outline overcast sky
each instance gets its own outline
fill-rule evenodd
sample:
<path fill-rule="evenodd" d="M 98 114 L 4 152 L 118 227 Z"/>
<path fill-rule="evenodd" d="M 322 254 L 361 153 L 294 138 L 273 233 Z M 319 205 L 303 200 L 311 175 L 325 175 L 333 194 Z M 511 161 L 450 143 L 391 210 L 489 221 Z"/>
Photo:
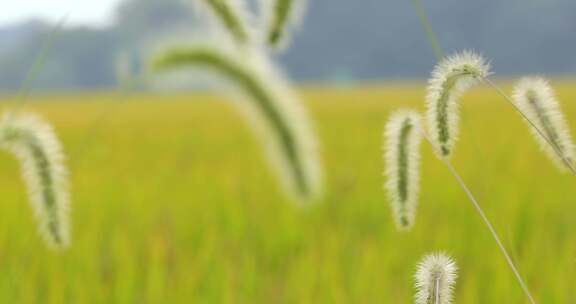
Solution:
<path fill-rule="evenodd" d="M 110 16 L 112 12 L 119 0 L 103 0 L 89 1 L 67 0 L 8 0 L 3 2 L 2 8 L 0 10 L 0 26 L 9 24 L 35 17 L 41 17 L 48 20 L 55 21 L 61 19 L 64 15 L 69 14 L 67 24 L 80 24 L 103 25 L 110 21 Z"/>

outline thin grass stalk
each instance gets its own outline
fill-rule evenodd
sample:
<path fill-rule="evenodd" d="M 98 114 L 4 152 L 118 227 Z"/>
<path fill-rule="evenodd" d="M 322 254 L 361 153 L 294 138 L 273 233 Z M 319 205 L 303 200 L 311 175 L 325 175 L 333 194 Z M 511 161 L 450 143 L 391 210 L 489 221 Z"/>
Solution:
<path fill-rule="evenodd" d="M 422 4 L 421 0 L 411 0 L 414 6 L 422 26 L 424 29 L 427 37 L 431 45 L 438 62 L 444 58 L 444 53 L 433 30 L 428 17 Z"/>
<path fill-rule="evenodd" d="M 199 47 L 176 48 L 162 54 L 154 59 L 152 65 L 152 70 L 156 72 L 167 71 L 186 66 L 201 68 L 206 68 L 232 83 L 246 99 L 241 105 L 241 110 L 246 111 L 255 120 L 259 127 L 259 132 L 264 132 L 267 137 L 263 142 L 267 143 L 271 149 L 270 155 L 276 164 L 286 189 L 291 194 L 300 201 L 310 201 L 317 197 L 320 191 L 321 173 L 320 166 L 315 139 L 305 112 L 284 82 L 274 74 L 264 57 L 256 54 L 251 58 L 247 56 L 241 58 L 214 47 L 198 46 Z"/>
<path fill-rule="evenodd" d="M 497 244 L 506 261 L 514 275 L 521 288 L 531 304 L 535 304 L 536 303 L 523 279 L 503 244 L 495 229 L 484 212 L 476 198 L 452 165 L 449 160 L 441 156 L 440 151 L 437 150 L 435 146 L 425 133 L 421 134 L 431 146 L 437 156 L 442 162 L 456 181 L 465 194 L 472 205 L 481 218 L 484 224 L 488 229 L 493 238 Z"/>
<path fill-rule="evenodd" d="M 48 54 L 52 47 L 58 36 L 68 19 L 68 15 L 64 15 L 54 27 L 44 42 L 39 53 L 36 56 L 34 62 L 27 72 L 26 77 L 20 89 L 20 92 L 16 96 L 17 107 L 22 107 L 28 99 L 31 89 L 32 85 L 34 81 L 37 77 L 41 69 L 44 64 Z"/>

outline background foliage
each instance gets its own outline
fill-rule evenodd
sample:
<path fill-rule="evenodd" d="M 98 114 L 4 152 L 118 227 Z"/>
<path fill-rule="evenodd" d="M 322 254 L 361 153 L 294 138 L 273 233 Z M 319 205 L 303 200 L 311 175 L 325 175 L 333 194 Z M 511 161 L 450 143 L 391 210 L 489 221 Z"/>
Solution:
<path fill-rule="evenodd" d="M 74 197 L 73 220 L 73 247 L 61 255 L 48 251 L 37 236 L 22 183 L 17 177 L 17 162 L 7 154 L 0 154 L 2 209 L 0 215 L 0 302 L 14 303 L 410 303 L 413 295 L 412 276 L 421 255 L 434 250 L 445 250 L 456 259 L 461 269 L 456 291 L 457 303 L 523 303 L 525 299 L 491 238 L 456 184 L 425 144 L 423 151 L 422 196 L 414 231 L 404 234 L 396 232 L 383 189 L 381 144 L 383 126 L 391 111 L 406 106 L 423 109 L 424 85 L 401 85 L 379 88 L 363 87 L 351 90 L 308 90 L 304 91 L 323 142 L 330 190 L 323 204 L 305 212 L 286 203 L 262 157 L 260 148 L 241 118 L 219 99 L 202 95 L 163 96 L 141 95 L 126 97 L 99 94 L 45 98 L 32 106 L 55 124 L 69 154 Z M 463 100 L 463 129 L 453 162 L 486 209 L 540 303 L 573 303 L 576 299 L 573 283 L 576 278 L 576 237 L 573 233 L 575 206 L 570 194 L 575 177 L 560 175 L 540 151 L 516 113 L 489 89 L 474 89 Z M 573 85 L 556 83 L 560 100 L 572 100 L 576 94 Z M 565 101 L 566 116 L 574 122 L 576 108 Z M 102 122 L 103 113 L 112 113 Z"/>
<path fill-rule="evenodd" d="M 358 81 L 380 79 L 426 78 L 436 61 L 410 1 L 362 0 L 362 5 L 350 0 L 331 0 L 327 1 L 307 1 L 309 7 L 301 29 L 294 37 L 294 44 L 282 58 L 291 75 L 301 81 L 329 82 L 344 85 Z M 466 1 L 454 0 L 432 1 L 423 0 L 424 5 L 442 46 L 450 53 L 455 50 L 476 49 L 492 59 L 498 75 L 511 75 L 539 73 L 561 75 L 576 73 L 576 43 L 570 34 L 576 27 L 576 2 L 569 0 L 498 0 Z M 107 28 L 67 28 L 60 36 L 34 89 L 110 88 L 116 83 L 116 62 L 126 53 L 137 59 L 145 55 L 151 41 L 158 41 L 177 32 L 189 32 L 179 38 L 190 39 L 197 36 L 191 34 L 201 22 L 194 13 L 192 0 L 127 0 L 118 7 L 113 24 Z M 39 20 L 0 29 L 0 89 L 13 90 L 23 81 L 23 73 L 33 61 L 35 52 L 52 26 Z"/>

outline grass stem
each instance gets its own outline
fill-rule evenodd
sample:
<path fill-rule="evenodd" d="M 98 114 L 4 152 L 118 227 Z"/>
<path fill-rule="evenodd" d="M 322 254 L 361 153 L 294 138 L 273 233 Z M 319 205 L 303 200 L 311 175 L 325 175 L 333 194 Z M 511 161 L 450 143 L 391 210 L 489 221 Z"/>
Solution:
<path fill-rule="evenodd" d="M 417 14 L 420 20 L 421 24 L 425 31 L 427 37 L 432 47 L 437 60 L 440 61 L 444 58 L 444 53 L 432 28 L 426 13 L 422 5 L 421 0 L 411 0 L 414 6 Z"/>
<path fill-rule="evenodd" d="M 69 15 L 64 15 L 60 20 L 55 26 L 43 44 L 40 51 L 36 56 L 34 62 L 27 72 L 26 77 L 20 89 L 20 92 L 16 96 L 16 100 L 17 106 L 22 107 L 25 103 L 30 95 L 32 84 L 37 77 L 41 69 L 44 64 L 49 51 L 51 50 L 54 43 L 58 35 L 67 21 Z"/>
<path fill-rule="evenodd" d="M 427 135 L 423 133 L 423 137 L 429 142 L 438 158 L 441 160 L 463 191 L 481 218 L 483 222 L 488 229 L 493 238 L 497 244 L 507 263 L 511 269 L 519 284 L 531 304 L 536 304 L 527 286 L 522 278 L 513 261 L 508 253 L 496 231 L 478 202 L 459 174 L 457 172 L 448 159 L 440 156 L 441 155 L 427 136 Z"/>

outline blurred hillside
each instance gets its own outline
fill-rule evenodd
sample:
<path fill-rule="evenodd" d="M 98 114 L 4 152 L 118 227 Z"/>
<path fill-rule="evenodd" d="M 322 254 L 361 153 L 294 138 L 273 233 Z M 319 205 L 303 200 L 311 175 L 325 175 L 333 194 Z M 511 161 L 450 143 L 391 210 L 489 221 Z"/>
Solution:
<path fill-rule="evenodd" d="M 426 78 L 435 61 L 434 56 L 413 9 L 411 1 L 405 0 L 382 1 L 378 0 L 314 0 L 309 2 L 302 30 L 295 34 L 293 46 L 281 59 L 293 77 L 302 81 L 332 82 L 346 84 L 361 80 L 388 79 Z M 571 37 L 576 27 L 576 2 L 572 0 L 485 0 L 481 1 L 459 0 L 423 0 L 434 28 L 447 52 L 473 48 L 491 58 L 498 75 L 513 75 L 529 73 L 567 75 L 576 73 L 576 41 Z M 143 57 L 147 45 L 173 32 L 188 29 L 193 32 L 198 25 L 190 0 L 128 0 L 117 9 L 113 26 L 106 28 L 66 28 L 59 35 L 34 85 L 36 89 L 103 89 L 115 86 L 120 63 L 132 58 Z M 28 69 L 53 26 L 40 20 L 34 20 L 0 29 L 0 90 L 14 90 L 21 84 Z M 131 65 L 122 69 L 133 69 Z"/>

